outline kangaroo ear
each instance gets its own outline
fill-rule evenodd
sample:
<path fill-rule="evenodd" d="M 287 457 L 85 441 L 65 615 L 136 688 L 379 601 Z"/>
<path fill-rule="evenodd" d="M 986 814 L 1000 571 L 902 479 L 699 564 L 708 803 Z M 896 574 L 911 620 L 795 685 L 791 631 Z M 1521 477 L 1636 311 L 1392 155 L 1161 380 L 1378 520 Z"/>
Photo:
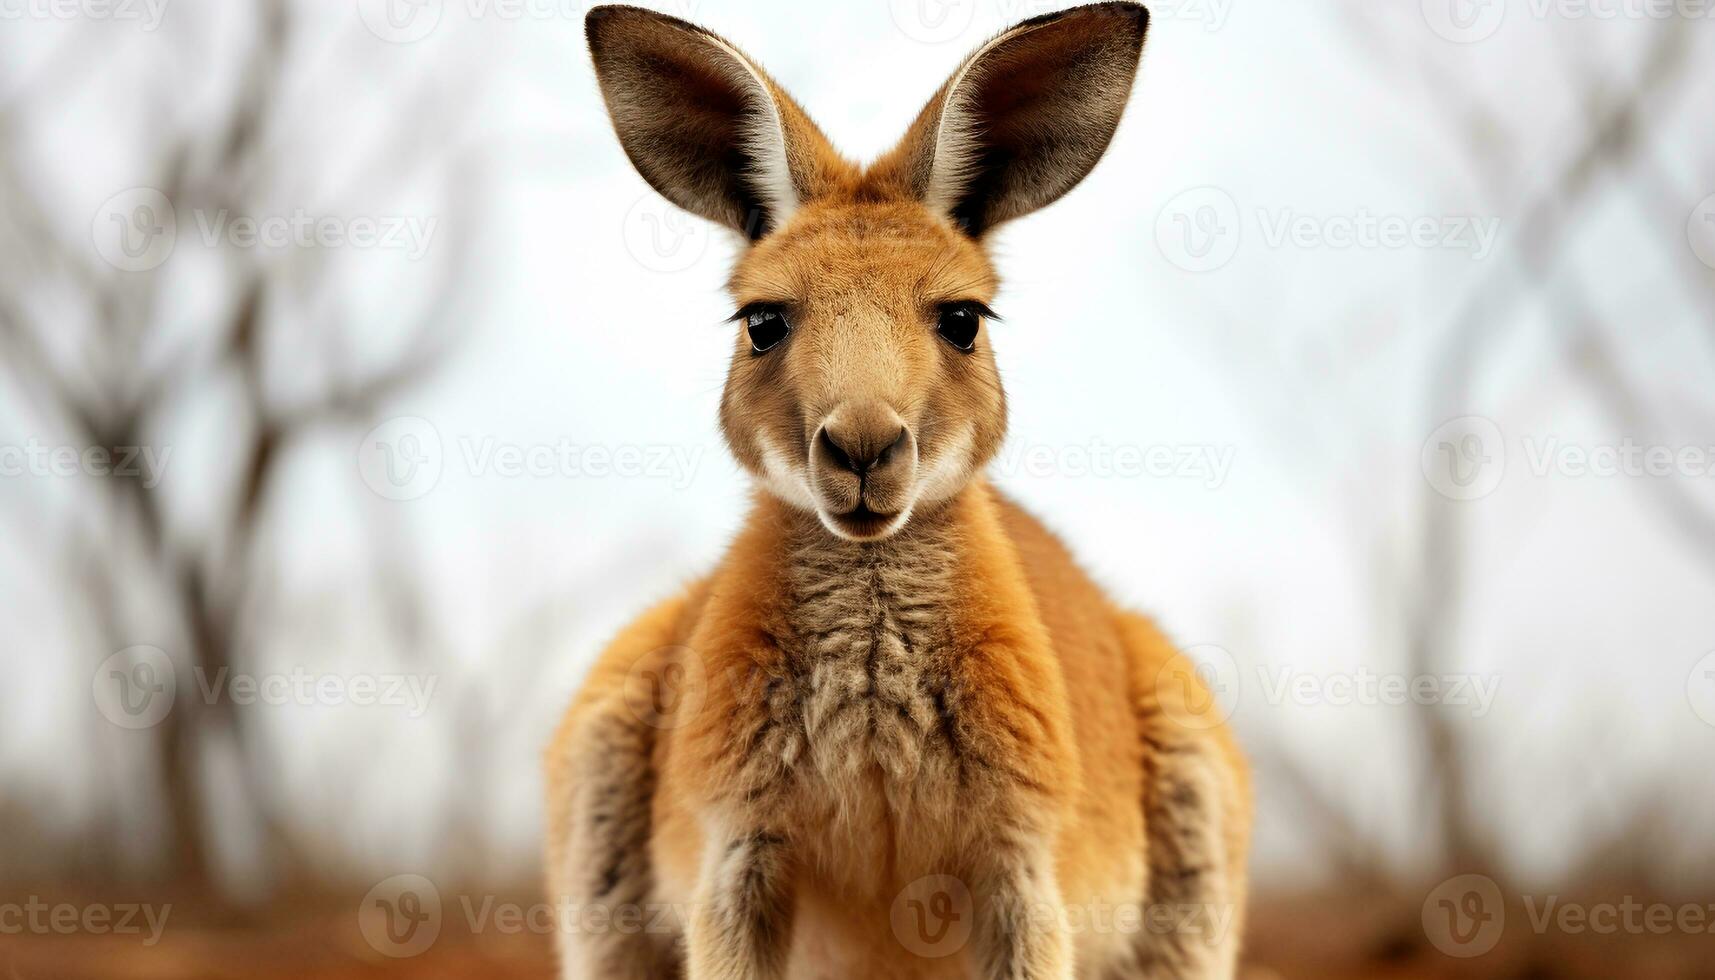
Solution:
<path fill-rule="evenodd" d="M 968 58 L 925 108 L 887 164 L 897 169 L 909 188 L 931 208 L 948 215 L 975 238 L 997 225 L 1044 207 L 1071 190 L 1092 170 L 1112 140 L 1132 88 L 1149 22 L 1149 12 L 1138 3 L 1114 2 L 1075 8 L 1030 19 L 997 36 Z"/>
<path fill-rule="evenodd" d="M 735 229 L 753 240 L 780 226 L 800 202 L 819 192 L 840 160 L 804 112 L 737 48 L 715 34 L 679 19 L 634 7 L 598 5 L 586 15 L 586 34 L 603 97 L 620 142 L 637 170 L 657 191 L 685 210 Z"/>

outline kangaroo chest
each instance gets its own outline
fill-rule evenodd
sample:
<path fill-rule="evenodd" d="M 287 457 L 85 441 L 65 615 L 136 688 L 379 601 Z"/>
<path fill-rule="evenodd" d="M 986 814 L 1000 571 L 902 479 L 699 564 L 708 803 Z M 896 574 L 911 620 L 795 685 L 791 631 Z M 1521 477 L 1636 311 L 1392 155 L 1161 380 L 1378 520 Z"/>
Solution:
<path fill-rule="evenodd" d="M 856 812 L 883 809 L 896 816 L 944 795 L 943 777 L 953 776 L 950 711 L 958 696 L 948 686 L 956 651 L 954 563 L 950 539 L 933 532 L 902 541 L 866 546 L 821 541 L 796 553 L 787 576 L 787 664 L 795 694 L 791 724 L 803 749 L 795 780 L 810 804 Z"/>

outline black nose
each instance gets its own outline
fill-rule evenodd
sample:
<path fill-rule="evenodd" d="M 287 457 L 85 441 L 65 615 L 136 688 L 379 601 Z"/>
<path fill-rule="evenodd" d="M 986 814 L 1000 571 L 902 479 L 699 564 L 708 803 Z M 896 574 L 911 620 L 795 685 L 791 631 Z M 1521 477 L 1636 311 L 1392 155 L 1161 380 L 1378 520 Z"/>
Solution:
<path fill-rule="evenodd" d="M 902 426 L 879 437 L 861 430 L 846 432 L 835 432 L 831 427 L 823 426 L 818 435 L 819 449 L 830 462 L 861 477 L 878 467 L 886 466 L 894 452 L 907 441 L 907 430 Z"/>

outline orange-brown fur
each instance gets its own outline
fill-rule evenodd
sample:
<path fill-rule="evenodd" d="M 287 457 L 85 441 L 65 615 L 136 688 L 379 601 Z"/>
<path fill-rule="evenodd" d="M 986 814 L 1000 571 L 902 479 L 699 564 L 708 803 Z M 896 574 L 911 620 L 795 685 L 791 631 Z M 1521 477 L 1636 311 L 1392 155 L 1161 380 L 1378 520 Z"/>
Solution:
<path fill-rule="evenodd" d="M 780 348 L 758 355 L 740 330 L 722 405 L 722 431 L 759 487 L 748 521 L 712 574 L 635 622 L 597 660 L 548 751 L 548 881 L 555 901 L 640 914 L 639 929 L 570 930 L 559 938 L 566 977 L 1088 978 L 1232 976 L 1244 900 L 1250 800 L 1243 761 L 1191 668 L 1149 622 L 1116 606 L 1078 568 L 1061 543 L 980 475 L 1005 435 L 1005 401 L 985 330 L 967 353 L 938 338 L 935 319 L 948 303 L 990 303 L 998 283 L 982 242 L 988 227 L 1055 199 L 1094 163 L 1119 117 L 1145 20 L 1133 5 L 1111 4 L 1021 27 L 974 61 L 975 95 L 949 81 L 896 151 L 865 170 L 842 160 L 780 89 L 727 45 L 677 21 L 625 9 L 597 8 L 590 35 L 616 124 L 638 168 L 667 195 L 753 239 L 729 282 L 737 302 L 790 309 L 792 330 Z M 925 155 L 952 153 L 939 117 L 954 110 L 990 115 L 984 131 L 1032 133 L 1065 112 L 1067 80 L 1107 90 L 1026 173 L 940 176 Z M 792 189 L 754 173 L 728 174 L 695 147 L 759 125 L 756 78 L 774 98 Z M 660 72 L 708 112 L 667 133 L 644 129 Z M 963 937 L 948 949 L 910 932 L 933 898 Z M 887 518 L 853 524 L 841 515 L 860 505 Z M 865 472 L 850 460 L 889 442 Z"/>

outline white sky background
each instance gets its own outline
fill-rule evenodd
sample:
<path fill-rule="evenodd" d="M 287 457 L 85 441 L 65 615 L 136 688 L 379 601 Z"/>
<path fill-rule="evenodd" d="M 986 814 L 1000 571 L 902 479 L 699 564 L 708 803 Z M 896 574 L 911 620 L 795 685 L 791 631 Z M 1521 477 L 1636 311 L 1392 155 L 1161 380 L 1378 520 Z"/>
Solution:
<path fill-rule="evenodd" d="M 1383 34 L 1370 51 L 1353 31 L 1347 5 L 1210 0 L 1159 9 L 1132 106 L 1106 160 L 1072 196 L 1001 233 L 998 349 L 1013 408 L 1008 460 L 1109 446 L 1231 453 L 1224 481 L 1002 469 L 996 479 L 1055 526 L 1116 596 L 1156 615 L 1183 644 L 1220 646 L 1238 667 L 1237 724 L 1246 739 L 1294 750 L 1380 834 L 1407 854 L 1419 814 L 1405 708 L 1269 702 L 1259 669 L 1331 679 L 1403 669 L 1400 597 L 1388 588 L 1415 553 L 1424 443 L 1440 422 L 1428 394 L 1432 360 L 1467 292 L 1505 262 L 1520 210 L 1586 137 L 1580 79 L 1631 80 L 1653 21 L 1535 16 L 1536 0 L 1514 2 L 1493 38 L 1462 46 L 1435 35 L 1416 1 L 1372 18 Z M 730 340 L 723 283 L 732 245 L 699 225 L 668 255 L 646 247 L 661 206 L 614 142 L 581 44 L 581 6 L 448 0 L 438 29 L 411 44 L 378 40 L 349 3 L 308 3 L 297 138 L 280 150 L 290 169 L 337 179 L 377 132 L 469 106 L 459 142 L 475 162 L 476 225 L 437 234 L 476 234 L 465 339 L 446 369 L 385 413 L 428 420 L 440 440 L 446 470 L 431 494 L 399 504 L 371 495 L 353 462 L 362 431 L 329 433 L 294 465 L 277 572 L 291 612 L 262 668 L 344 674 L 398 670 L 365 602 L 366 525 L 395 519 L 406 531 L 448 664 L 433 707 L 419 720 L 386 708 L 268 708 L 281 748 L 279 780 L 307 825 L 336 834 L 359 862 L 383 873 L 434 863 L 438 810 L 457 780 L 448 749 L 492 736 L 484 811 L 512 867 L 527 867 L 536 843 L 537 748 L 602 639 L 670 588 L 709 567 L 742 517 L 747 487 L 717 436 L 715 412 Z M 1556 274 L 1581 283 L 1607 339 L 1667 423 L 1657 432 L 1622 432 L 1589 394 L 1560 325 L 1533 293 L 1497 330 L 1467 406 L 1505 434 L 1506 475 L 1493 494 L 1462 505 L 1471 539 L 1458 671 L 1500 683 L 1491 712 L 1469 723 L 1486 783 L 1478 796 L 1525 869 L 1552 876 L 1587 814 L 1611 815 L 1656 773 L 1675 791 L 1688 875 L 1711 872 L 1690 831 L 1715 787 L 1715 695 L 1693 687 L 1692 667 L 1715 647 L 1715 567 L 1658 514 L 1649 479 L 1686 480 L 1715 521 L 1715 476 L 1573 478 L 1532 473 L 1529 452 L 1548 439 L 1589 450 L 1633 440 L 1715 450 L 1710 415 L 1715 353 L 1708 315 L 1715 270 L 1699 261 L 1687 224 L 1715 186 L 1715 19 L 1688 21 L 1696 77 L 1650 108 L 1649 169 L 1600 179 Z M 701 0 L 683 13 L 737 41 L 792 92 L 844 152 L 866 160 L 887 148 L 963 55 L 1002 24 L 1061 4 L 960 0 L 948 6 Z M 41 94 L 31 138 L 67 226 L 80 236 L 107 197 L 131 186 L 148 133 L 134 106 L 151 91 L 189 121 L 227 95 L 240 28 L 229 5 L 175 0 L 159 30 L 28 17 L 0 24 L 6 98 L 53 47 L 82 32 L 106 51 L 76 93 Z M 110 651 L 82 649 L 43 556 L 78 503 L 62 480 L 0 477 L 0 528 L 27 546 L 0 550 L 0 661 L 17 682 L 0 691 L 0 773 L 26 797 L 76 816 L 103 787 L 68 760 L 115 747 L 90 733 L 89 672 Z M 1464 249 L 1272 245 L 1272 222 L 1307 215 L 1315 225 L 1365 215 L 1500 222 L 1492 255 Z M 329 260 L 345 282 L 356 351 L 386 350 L 434 264 L 344 249 Z M 608 450 L 637 446 L 697 461 L 668 479 L 473 473 L 465 451 L 565 443 Z M 1439 77 L 1458 78 L 1494 115 L 1496 154 L 1523 180 L 1499 195 L 1486 185 L 1433 93 Z M 333 215 L 446 217 L 433 183 L 382 181 L 353 199 L 287 191 L 279 207 Z M 1175 264 L 1176 216 L 1185 202 L 1231 201 L 1238 248 L 1221 268 L 1194 274 Z M 221 462 L 221 405 L 193 399 L 164 441 L 192 481 Z M 1314 866 L 1283 802 L 1265 794 L 1259 865 L 1269 882 L 1289 885 Z M 181 215 L 181 243 L 167 267 L 185 330 L 205 307 L 194 227 Z M 0 383 L 0 446 L 55 437 Z M 517 649 L 518 621 L 547 601 L 564 616 L 550 651 Z M 461 714 L 478 676 L 490 686 L 491 714 Z M 188 35 L 209 57 L 188 63 L 163 39 Z M 187 524 L 218 494 L 185 493 Z"/>

